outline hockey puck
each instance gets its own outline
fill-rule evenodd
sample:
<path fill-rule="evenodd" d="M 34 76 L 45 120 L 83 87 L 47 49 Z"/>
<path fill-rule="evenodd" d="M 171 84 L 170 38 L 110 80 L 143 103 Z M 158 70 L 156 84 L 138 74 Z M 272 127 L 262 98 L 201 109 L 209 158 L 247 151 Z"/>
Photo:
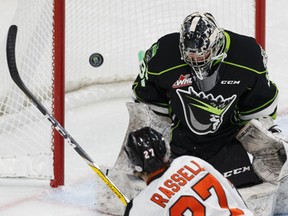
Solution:
<path fill-rule="evenodd" d="M 103 56 L 99 53 L 94 53 L 90 56 L 89 60 L 89 64 L 90 62 L 91 66 L 96 67 L 98 67 L 102 65 L 104 60 Z"/>

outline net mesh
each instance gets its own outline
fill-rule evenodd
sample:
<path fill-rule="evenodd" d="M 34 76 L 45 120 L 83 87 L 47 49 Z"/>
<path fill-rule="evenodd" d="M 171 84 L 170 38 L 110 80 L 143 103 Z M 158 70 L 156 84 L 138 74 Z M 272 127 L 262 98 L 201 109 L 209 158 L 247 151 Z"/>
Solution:
<path fill-rule="evenodd" d="M 131 88 L 131 83 L 138 74 L 138 52 L 146 49 L 160 37 L 165 34 L 178 31 L 183 20 L 188 14 L 197 11 L 205 11 L 212 12 L 221 27 L 243 34 L 255 36 L 255 7 L 254 0 L 169 0 L 164 1 L 146 0 L 124 0 L 120 1 L 86 0 L 74 0 L 66 1 L 65 54 L 65 77 L 66 105 L 67 109 L 85 104 L 89 102 L 122 95 L 128 96 Z M 37 110 L 12 81 L 9 74 L 6 59 L 6 35 L 0 40 L 0 77 L 1 81 L 0 96 L 0 177 L 10 177 L 53 178 L 53 132 L 50 124 L 42 114 Z M 19 0 L 14 16 L 9 22 L 18 26 L 18 34 L 16 42 L 16 59 L 19 72 L 25 84 L 49 111 L 53 113 L 53 91 L 54 87 L 53 76 L 53 0 Z M 105 60 L 100 67 L 93 67 L 89 62 L 89 57 L 94 53 L 100 53 Z"/>

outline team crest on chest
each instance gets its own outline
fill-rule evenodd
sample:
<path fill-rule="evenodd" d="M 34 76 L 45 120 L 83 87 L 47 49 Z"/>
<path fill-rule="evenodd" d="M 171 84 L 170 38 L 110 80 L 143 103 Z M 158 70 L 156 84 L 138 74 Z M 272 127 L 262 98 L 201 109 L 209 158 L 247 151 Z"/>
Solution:
<path fill-rule="evenodd" d="M 223 117 L 229 108 L 235 100 L 237 96 L 234 93 L 231 97 L 225 98 L 221 95 L 215 96 L 211 93 L 207 94 L 204 92 L 196 92 L 191 85 L 186 92 L 186 90 L 178 89 L 176 91 L 178 95 L 181 102 L 183 111 L 187 126 L 195 133 L 201 135 L 212 133 L 218 130 L 223 121 Z"/>
<path fill-rule="evenodd" d="M 191 85 L 192 83 L 192 77 L 190 77 L 190 74 L 183 75 L 181 74 L 177 81 L 172 85 L 172 88 L 177 88 Z"/>

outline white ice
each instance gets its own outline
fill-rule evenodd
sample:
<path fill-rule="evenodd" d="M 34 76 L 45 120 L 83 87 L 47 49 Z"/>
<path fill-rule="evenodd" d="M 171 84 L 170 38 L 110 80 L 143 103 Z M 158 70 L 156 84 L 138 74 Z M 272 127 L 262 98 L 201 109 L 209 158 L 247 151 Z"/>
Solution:
<path fill-rule="evenodd" d="M 67 143 L 65 151 L 65 186 L 55 189 L 51 188 L 48 181 L 16 179 L 0 179 L 0 216 L 20 216 L 24 215 L 35 216 L 77 216 L 81 215 L 85 216 L 106 215 L 95 210 L 95 191 L 97 190 L 96 179 L 98 177 L 87 165 L 71 147 Z M 98 165 L 112 166 L 117 156 L 127 128 L 128 122 L 128 114 L 125 103 L 131 99 L 128 97 L 94 103 L 88 106 L 69 109 L 66 115 L 65 127 L 69 132 L 95 161 Z M 288 7 L 288 0 L 267 0 L 267 37 L 266 48 L 269 58 L 268 64 L 270 71 L 270 78 L 278 84 L 280 90 L 279 113 L 279 117 L 276 122 L 281 128 L 284 134 L 288 135 L 288 88 L 285 86 L 288 80 L 288 71 L 286 70 L 288 45 L 287 40 L 288 30 L 287 26 L 288 20 L 288 14 L 286 10 Z M 13 7 L 13 1 L 6 0 L 0 0 L 0 15 Z M 0 19 L 0 26 L 2 26 L 3 19 Z M 0 34 L 3 33 L 0 27 Z"/>

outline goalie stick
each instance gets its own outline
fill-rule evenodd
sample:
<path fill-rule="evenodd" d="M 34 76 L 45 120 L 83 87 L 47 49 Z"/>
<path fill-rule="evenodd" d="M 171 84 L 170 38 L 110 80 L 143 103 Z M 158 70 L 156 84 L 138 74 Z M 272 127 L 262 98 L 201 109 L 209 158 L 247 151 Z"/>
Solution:
<path fill-rule="evenodd" d="M 18 72 L 16 64 L 15 49 L 16 44 L 17 26 L 12 24 L 9 29 L 8 33 L 6 50 L 8 66 L 11 77 L 14 82 L 33 103 L 44 116 L 50 121 L 53 126 L 60 134 L 74 149 L 90 167 L 104 182 L 119 199 L 126 206 L 129 200 L 123 193 L 108 177 L 92 159 L 82 148 L 74 139 L 48 111 L 30 91 L 23 82 Z"/>

